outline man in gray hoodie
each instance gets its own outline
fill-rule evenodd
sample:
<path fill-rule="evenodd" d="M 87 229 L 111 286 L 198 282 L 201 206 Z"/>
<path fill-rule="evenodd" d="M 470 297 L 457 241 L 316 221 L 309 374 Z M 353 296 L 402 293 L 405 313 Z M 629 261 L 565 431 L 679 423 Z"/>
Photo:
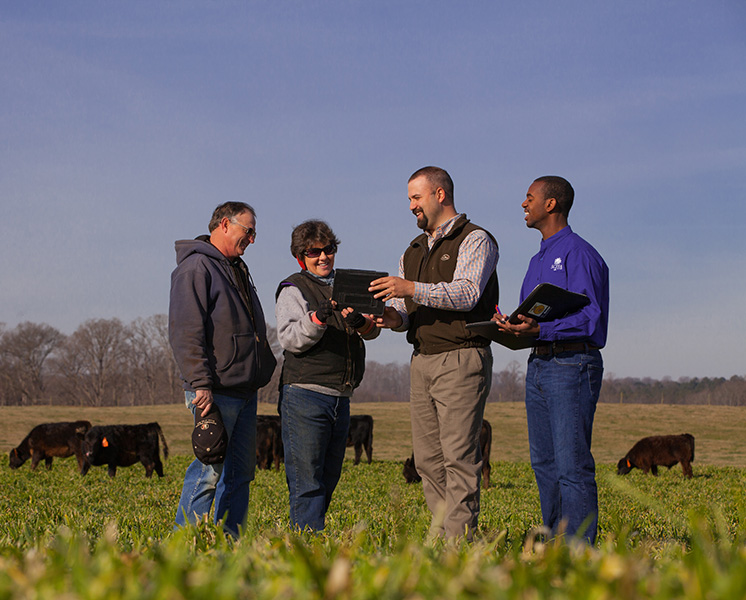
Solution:
<path fill-rule="evenodd" d="M 214 500 L 215 506 L 214 518 L 216 523 L 224 519 L 225 531 L 236 538 L 245 522 L 248 507 L 250 482 L 254 477 L 255 465 L 257 390 L 270 381 L 276 362 L 268 345 L 264 315 L 247 267 L 241 257 L 256 238 L 256 213 L 251 206 L 238 202 L 227 202 L 216 207 L 209 225 L 210 235 L 176 242 L 177 268 L 172 272 L 169 314 L 169 336 L 175 359 L 182 376 L 187 407 L 194 413 L 200 410 L 200 416 L 206 415 L 214 403 L 219 409 L 229 439 L 224 462 L 207 465 L 195 459 L 187 469 L 176 517 L 177 526 L 196 521 L 208 513 Z"/>

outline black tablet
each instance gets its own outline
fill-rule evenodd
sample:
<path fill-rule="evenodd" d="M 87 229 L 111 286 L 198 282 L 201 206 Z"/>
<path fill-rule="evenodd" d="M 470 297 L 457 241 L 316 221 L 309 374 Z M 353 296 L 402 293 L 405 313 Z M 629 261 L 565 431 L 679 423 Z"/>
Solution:
<path fill-rule="evenodd" d="M 379 316 L 383 314 L 385 304 L 383 300 L 375 299 L 373 294 L 367 290 L 372 280 L 388 276 L 388 273 L 369 270 L 337 269 L 335 271 L 332 299 L 337 302 L 338 309 L 350 307 L 355 309 L 362 313 Z"/>

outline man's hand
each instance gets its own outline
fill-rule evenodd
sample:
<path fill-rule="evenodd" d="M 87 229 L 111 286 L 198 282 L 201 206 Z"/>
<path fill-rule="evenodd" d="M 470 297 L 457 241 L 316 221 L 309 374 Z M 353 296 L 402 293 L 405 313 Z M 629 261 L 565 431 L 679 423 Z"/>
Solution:
<path fill-rule="evenodd" d="M 522 315 L 518 315 L 518 317 L 521 322 L 517 324 L 510 323 L 503 315 L 494 314 L 492 320 L 497 322 L 499 330 L 511 333 L 517 337 L 538 337 L 540 330 L 540 325 L 535 319 Z"/>
<path fill-rule="evenodd" d="M 415 290 L 414 282 L 395 276 L 388 276 L 371 281 L 368 291 L 373 292 L 376 299 L 381 299 L 385 301 L 395 298 L 400 298 L 413 297 Z"/>
<path fill-rule="evenodd" d="M 373 317 L 373 321 L 378 328 L 387 328 L 391 329 L 400 327 L 403 323 L 401 315 L 392 307 L 385 307 L 383 315 L 379 317 Z"/>
<path fill-rule="evenodd" d="M 213 402 L 213 398 L 212 391 L 208 389 L 197 389 L 196 392 L 196 396 L 192 403 L 198 410 L 202 410 L 200 416 L 204 417 L 208 413 Z"/>

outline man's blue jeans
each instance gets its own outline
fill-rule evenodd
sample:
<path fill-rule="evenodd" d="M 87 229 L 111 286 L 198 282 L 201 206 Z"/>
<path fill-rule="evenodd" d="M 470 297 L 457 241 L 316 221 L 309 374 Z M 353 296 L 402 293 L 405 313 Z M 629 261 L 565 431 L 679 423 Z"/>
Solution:
<path fill-rule="evenodd" d="M 237 398 L 213 393 L 213 400 L 220 410 L 223 422 L 229 438 L 225 460 L 222 464 L 206 465 L 195 459 L 187 469 L 175 521 L 178 526 L 184 526 L 187 521 L 193 523 L 209 512 L 214 499 L 215 504 L 214 519 L 217 524 L 225 517 L 224 530 L 234 537 L 239 537 L 239 527 L 244 526 L 248 510 L 249 484 L 254 478 L 256 459 L 256 430 L 257 396 L 255 392 L 246 398 Z M 185 396 L 186 405 L 194 415 L 195 407 L 191 404 L 197 394 L 186 391 Z"/>
<path fill-rule="evenodd" d="M 531 462 L 539 489 L 543 523 L 556 534 L 562 522 L 567 535 L 579 535 L 593 544 L 597 535 L 598 513 L 597 488 L 595 478 L 595 464 L 591 451 L 592 427 L 603 376 L 603 361 L 598 349 L 585 352 L 568 352 L 545 356 L 533 354 L 529 357 L 526 380 L 526 404 Z M 581 525 L 590 517 L 589 521 L 581 531 Z"/>
<path fill-rule="evenodd" d="M 325 526 L 325 515 L 330 504 L 333 492 L 340 478 L 345 454 L 350 418 L 350 400 L 346 397 L 332 396 L 289 385 L 283 386 L 280 406 L 286 475 L 289 492 L 290 516 L 291 523 L 301 529 L 323 530 Z"/>

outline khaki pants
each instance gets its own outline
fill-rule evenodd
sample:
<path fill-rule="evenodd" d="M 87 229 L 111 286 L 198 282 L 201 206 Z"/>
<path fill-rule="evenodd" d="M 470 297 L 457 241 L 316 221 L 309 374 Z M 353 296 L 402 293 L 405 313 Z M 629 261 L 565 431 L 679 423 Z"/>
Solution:
<path fill-rule="evenodd" d="M 470 540 L 477 525 L 480 502 L 480 487 L 482 460 L 479 439 L 485 404 L 491 385 L 493 360 L 490 347 L 458 349 L 434 355 L 413 354 L 410 367 L 410 405 L 413 445 L 416 467 L 423 481 L 423 490 L 428 507 L 433 515 L 432 534 L 453 537 L 464 535 Z"/>

